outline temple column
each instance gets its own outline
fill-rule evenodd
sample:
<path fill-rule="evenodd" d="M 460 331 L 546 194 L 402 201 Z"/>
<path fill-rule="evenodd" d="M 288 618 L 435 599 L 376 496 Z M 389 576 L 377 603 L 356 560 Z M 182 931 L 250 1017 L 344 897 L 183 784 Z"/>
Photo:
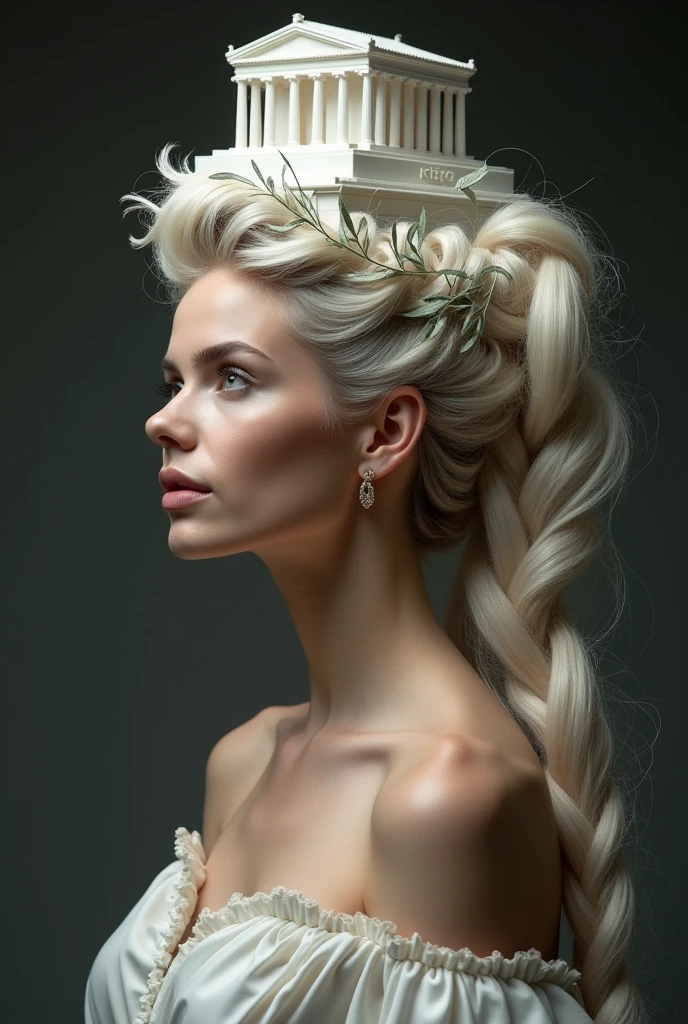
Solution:
<path fill-rule="evenodd" d="M 237 84 L 237 98 L 236 115 L 235 138 L 235 147 L 247 147 L 247 85 L 246 80 L 233 76 L 230 80 Z"/>
<path fill-rule="evenodd" d="M 250 86 L 251 90 L 250 99 L 250 122 L 249 145 L 252 147 L 262 147 L 262 120 L 261 97 L 261 88 L 260 81 L 256 79 L 250 79 Z"/>
<path fill-rule="evenodd" d="M 403 148 L 408 149 L 414 149 L 415 109 L 415 94 L 416 80 L 408 79 L 404 84 L 404 105 L 403 128 Z"/>
<path fill-rule="evenodd" d="M 458 156 L 466 156 L 465 120 L 465 103 L 466 91 L 462 89 L 458 89 L 456 95 L 455 121 L 454 124 L 454 153 Z"/>
<path fill-rule="evenodd" d="M 432 84 L 430 88 L 430 114 L 429 137 L 429 150 L 433 152 L 440 152 L 441 134 L 440 114 L 441 100 L 441 86 L 437 84 Z"/>
<path fill-rule="evenodd" d="M 321 72 L 308 73 L 313 82 L 312 122 L 311 131 L 311 144 L 324 144 L 323 119 L 323 80 Z"/>
<path fill-rule="evenodd" d="M 265 104 L 263 134 L 263 146 L 275 146 L 275 86 L 273 77 L 269 75 L 267 76 L 261 76 L 261 80 L 265 85 Z"/>
<path fill-rule="evenodd" d="M 416 90 L 417 104 L 415 138 L 415 149 L 421 151 L 427 151 L 428 145 L 427 97 L 428 91 L 428 85 L 421 82 Z"/>
<path fill-rule="evenodd" d="M 389 137 L 389 147 L 400 147 L 401 109 L 401 76 L 393 75 L 391 79 L 390 114 Z"/>
<path fill-rule="evenodd" d="M 373 143 L 373 74 L 367 69 L 358 72 L 362 79 L 361 131 L 359 143 L 368 146 Z"/>
<path fill-rule="evenodd" d="M 454 155 L 454 145 L 453 134 L 454 136 L 453 98 L 455 89 L 448 87 L 443 90 L 444 94 L 444 102 L 442 132 L 442 153 L 445 155 Z"/>
<path fill-rule="evenodd" d="M 376 76 L 375 109 L 374 140 L 376 144 L 387 145 L 387 127 L 386 108 L 387 86 L 387 75 L 379 72 Z"/>
<path fill-rule="evenodd" d="M 287 143 L 290 145 L 300 145 L 300 81 L 296 74 L 289 74 L 284 76 L 289 82 L 289 101 L 288 124 L 288 136 Z"/>
<path fill-rule="evenodd" d="M 337 143 L 348 145 L 348 82 L 346 72 L 335 72 L 334 75 L 338 80 L 337 133 Z"/>

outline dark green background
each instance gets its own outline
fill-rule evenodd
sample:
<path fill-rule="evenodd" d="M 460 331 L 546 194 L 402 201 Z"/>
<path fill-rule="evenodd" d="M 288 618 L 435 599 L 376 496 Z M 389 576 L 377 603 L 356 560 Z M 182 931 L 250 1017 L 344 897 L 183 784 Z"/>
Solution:
<path fill-rule="evenodd" d="M 4 638 L 2 646 L 5 774 L 5 974 L 0 990 L 2 1024 L 79 1024 L 86 976 L 97 950 L 172 854 L 175 827 L 200 828 L 205 759 L 215 739 L 265 705 L 307 700 L 306 664 L 284 605 L 264 565 L 252 554 L 212 561 L 179 561 L 167 549 L 168 515 L 160 507 L 160 451 L 144 434 L 144 422 L 160 401 L 153 391 L 170 330 L 171 310 L 156 301 L 156 282 L 126 236 L 141 233 L 134 217 L 122 219 L 120 195 L 158 184 L 153 155 L 167 140 L 202 155 L 233 143 L 235 94 L 224 52 L 291 22 L 292 8 L 275 4 L 177 3 L 141 5 L 126 1 L 107 5 L 18 5 L 5 18 L 2 223 L 3 255 L 2 407 Z M 604 633 L 615 613 L 613 588 L 598 566 L 570 590 L 583 629 L 597 637 L 625 770 L 635 801 L 636 871 L 641 882 L 638 939 L 631 963 L 657 1023 L 680 1021 L 686 950 L 683 943 L 686 783 L 685 614 L 685 448 L 686 390 L 683 40 L 672 4 L 484 3 L 416 6 L 352 1 L 341 14 L 321 3 L 302 10 L 306 18 L 388 35 L 450 57 L 477 62 L 467 106 L 467 152 L 480 159 L 501 147 L 522 147 L 491 158 L 516 169 L 516 187 L 551 196 L 565 194 L 606 232 L 620 266 L 627 295 L 617 315 L 621 374 L 631 383 L 640 415 L 635 476 L 614 518 L 614 541 L 626 575 L 628 601 L 611 636 Z M 443 608 L 457 558 L 445 555 L 428 563 L 427 579 L 438 608 Z"/>

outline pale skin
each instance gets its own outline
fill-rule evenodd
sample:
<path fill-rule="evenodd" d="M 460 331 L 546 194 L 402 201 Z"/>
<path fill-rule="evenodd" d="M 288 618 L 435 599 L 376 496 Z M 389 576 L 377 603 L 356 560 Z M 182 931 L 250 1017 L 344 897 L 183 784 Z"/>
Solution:
<path fill-rule="evenodd" d="M 302 891 L 325 908 L 393 920 L 402 936 L 418 931 L 425 940 L 486 955 L 498 948 L 505 955 L 534 946 L 548 959 L 557 955 L 561 877 L 556 831 L 540 761 L 515 721 L 449 640 L 433 610 L 404 514 L 404 497 L 415 468 L 427 408 L 419 389 L 405 384 L 390 391 L 375 414 L 337 434 L 326 432 L 321 372 L 309 351 L 286 330 L 278 296 L 267 295 L 235 270 L 219 266 L 195 281 L 178 304 L 166 356 L 176 368 L 164 370 L 174 394 L 146 423 L 146 434 L 162 448 L 162 467 L 175 467 L 212 490 L 203 501 L 169 512 L 169 549 L 182 559 L 221 557 L 252 550 L 270 570 L 289 610 L 308 663 L 310 699 L 300 706 L 269 708 L 222 739 L 209 756 L 203 826 L 207 876 L 183 942 L 203 905 L 216 911 L 237 890 L 247 895 L 279 885 Z M 231 339 L 256 347 L 263 355 L 237 349 L 195 368 L 193 354 Z M 374 469 L 375 502 L 367 510 L 357 495 L 366 467 Z M 513 840 L 527 824 L 529 840 L 524 848 Z M 432 860 L 446 848 L 447 863 Z"/>

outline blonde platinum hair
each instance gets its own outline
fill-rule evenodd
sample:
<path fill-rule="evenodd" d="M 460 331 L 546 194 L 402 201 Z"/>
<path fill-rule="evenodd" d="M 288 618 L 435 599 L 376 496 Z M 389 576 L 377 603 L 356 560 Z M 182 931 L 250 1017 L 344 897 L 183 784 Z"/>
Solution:
<path fill-rule="evenodd" d="M 450 316 L 442 330 L 428 339 L 424 319 L 400 316 L 430 295 L 446 295 L 454 278 L 405 274 L 381 279 L 347 279 L 344 274 L 372 269 L 363 257 L 332 244 L 321 232 L 306 224 L 280 233 L 268 227 L 294 217 L 270 195 L 235 179 L 218 180 L 172 164 L 168 142 L 155 160 L 164 182 L 159 203 L 136 193 L 121 197 L 144 215 L 146 234 L 129 240 L 134 247 L 153 246 L 155 266 L 176 303 L 193 283 L 211 269 L 227 265 L 281 300 L 288 329 L 304 344 L 322 371 L 328 426 L 333 432 L 370 415 L 391 389 L 407 383 L 419 389 L 428 408 L 406 507 L 409 530 L 420 554 L 465 545 L 444 624 L 449 637 L 512 714 L 539 755 L 548 783 L 562 851 L 564 909 L 575 938 L 573 959 L 586 1009 L 596 1024 L 639 1024 L 649 1019 L 625 966 L 635 911 L 634 888 L 623 848 L 627 818 L 625 801 L 613 771 L 615 743 L 605 711 L 593 651 L 573 624 L 562 600 L 562 589 L 583 572 L 606 537 L 614 501 L 628 481 L 632 450 L 631 398 L 607 371 L 609 346 L 604 333 L 609 260 L 595 247 L 580 218 L 553 201 L 520 195 L 494 209 L 471 231 L 453 223 L 429 228 L 419 251 L 427 268 L 462 268 L 472 274 L 496 264 L 511 276 L 496 274 L 482 334 L 468 350 L 459 352 L 460 314 Z M 370 258 L 395 267 L 390 230 L 367 211 Z M 397 245 L 403 253 L 409 221 L 397 221 Z M 320 215 L 337 239 L 337 216 Z M 350 212 L 355 226 L 364 214 Z"/>

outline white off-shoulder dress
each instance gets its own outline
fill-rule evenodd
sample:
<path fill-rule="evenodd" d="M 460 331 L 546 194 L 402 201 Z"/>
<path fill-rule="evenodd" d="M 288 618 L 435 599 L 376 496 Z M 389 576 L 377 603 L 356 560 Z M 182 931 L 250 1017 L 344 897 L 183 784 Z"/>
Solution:
<path fill-rule="evenodd" d="M 203 908 L 187 941 L 172 955 L 194 912 L 205 873 L 206 857 L 199 832 L 180 827 L 175 831 L 175 860 L 162 870 L 95 957 L 85 988 L 85 1024 L 590 1024 L 577 983 L 580 973 L 561 959 L 545 961 L 534 948 L 505 959 L 498 951 L 486 957 L 425 942 L 417 932 L 410 938 L 397 935 L 395 924 L 359 913 L 352 915 L 320 908 L 316 901 L 297 891 L 276 887 L 270 893 L 234 894 L 218 912 Z"/>

